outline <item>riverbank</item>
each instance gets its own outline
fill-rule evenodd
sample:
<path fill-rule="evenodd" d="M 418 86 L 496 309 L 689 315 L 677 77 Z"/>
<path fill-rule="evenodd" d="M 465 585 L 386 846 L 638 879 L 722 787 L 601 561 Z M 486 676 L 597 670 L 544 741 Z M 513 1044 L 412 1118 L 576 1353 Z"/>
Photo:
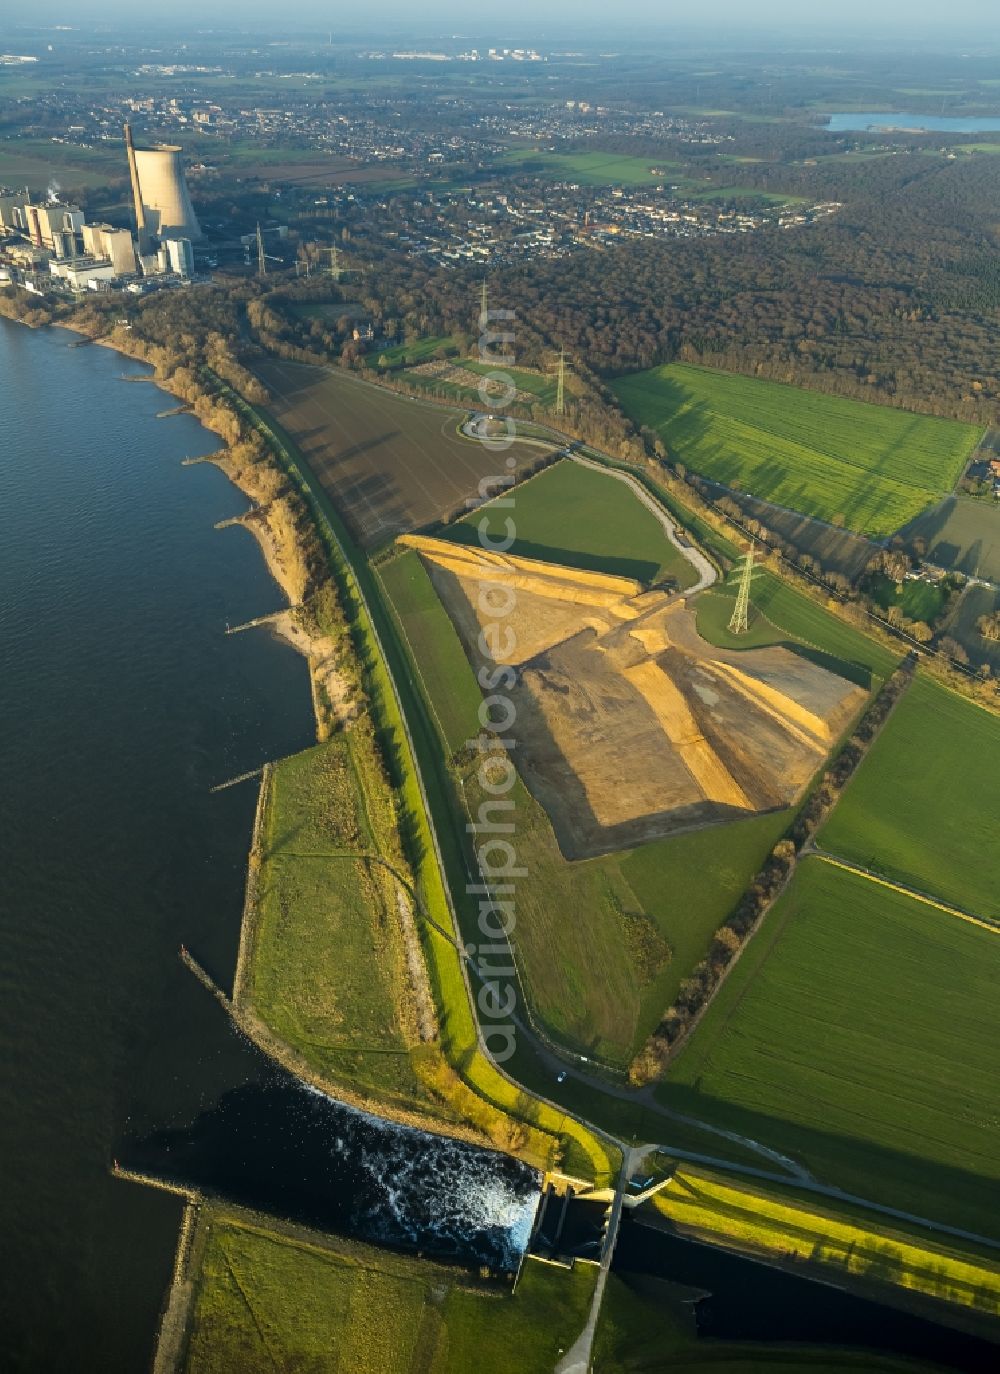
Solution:
<path fill-rule="evenodd" d="M 359 1094 L 347 1083 L 318 1067 L 298 1029 L 293 1045 L 267 1025 L 249 993 L 242 1006 L 245 1031 L 263 1051 L 296 1074 L 311 1065 L 303 1081 L 345 1104 L 421 1130 L 499 1149 L 543 1170 L 558 1166 L 600 1183 L 612 1175 L 608 1149 L 566 1113 L 529 1096 L 517 1083 L 500 1075 L 482 1055 L 468 1001 L 471 994 L 453 949 L 422 920 L 418 941 L 407 940 L 407 932 L 416 933 L 411 894 L 442 883 L 434 861 L 435 843 L 426 845 L 427 872 L 412 876 L 399 839 L 400 807 L 413 809 L 407 783 L 390 783 L 383 761 L 370 759 L 354 772 L 365 824 L 378 817 L 376 848 L 406 879 L 396 883 L 393 920 L 402 931 L 410 987 L 428 980 L 441 1022 L 441 1043 L 419 1045 L 412 1061 L 424 1101 L 416 1116 L 394 1096 Z M 169 394 L 191 402 L 195 417 L 224 440 L 226 448 L 212 459 L 254 505 L 242 520 L 255 535 L 278 583 L 293 603 L 288 631 L 293 642 L 321 666 L 314 683 L 314 702 L 324 707 L 330 645 L 337 647 L 333 670 L 351 683 L 350 708 L 318 719 L 317 733 L 321 741 L 334 733 L 365 737 L 371 745 L 398 727 L 382 718 L 388 699 L 378 645 L 340 608 L 349 604 L 357 617 L 356 591 L 336 568 L 336 550 L 322 534 L 322 522 L 296 473 L 290 489 L 279 443 L 265 426 L 263 443 L 247 454 L 262 431 L 255 422 L 248 435 L 242 418 L 255 413 L 223 384 L 217 395 L 198 383 L 196 397 L 159 374 L 149 379 Z M 323 562 L 320 584 L 327 619 L 336 621 L 337 637 L 316 631 L 315 594 L 306 605 L 306 590 L 316 591 L 317 559 Z M 118 330 L 114 338 L 96 337 L 93 341 L 148 365 L 144 346 L 130 347 L 131 336 Z M 319 997 L 315 976 L 323 967 L 315 960 L 302 971 L 301 991 Z M 276 960 L 287 965 L 288 943 L 277 927 L 269 943 Z M 327 882 L 316 910 L 318 918 L 338 896 L 336 883 Z M 259 932 L 248 942 L 244 965 L 251 969 L 260 956 Z M 354 660 L 366 665 L 356 679 L 343 669 Z M 314 539 L 319 529 L 320 543 L 310 560 L 306 533 Z M 329 962 L 340 973 L 351 972 L 337 956 Z M 405 1017 L 410 1009 L 397 998 L 395 1009 Z M 339 684 L 333 698 L 343 700 L 347 689 Z M 455 985 L 451 962 L 457 965 L 461 981 Z M 426 1004 L 431 998 L 418 992 L 416 1002 Z M 441 911 L 441 929 L 451 923 Z M 389 751 L 398 757 L 398 742 Z"/>

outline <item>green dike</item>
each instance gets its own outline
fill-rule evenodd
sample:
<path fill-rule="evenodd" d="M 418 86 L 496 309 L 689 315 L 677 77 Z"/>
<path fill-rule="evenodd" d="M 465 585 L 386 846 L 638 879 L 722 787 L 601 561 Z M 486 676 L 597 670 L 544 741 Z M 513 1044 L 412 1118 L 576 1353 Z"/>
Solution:
<path fill-rule="evenodd" d="M 296 1230 L 278 1234 L 234 1214 L 209 1207 L 200 1222 L 194 1249 L 201 1259 L 185 1366 L 186 1374 L 274 1374 L 274 1370 L 350 1369 L 351 1374 L 409 1374 L 418 1369 L 450 1374 L 550 1374 L 562 1349 L 568 1348 L 585 1323 L 597 1269 L 583 1264 L 570 1271 L 528 1259 L 515 1292 L 480 1283 L 462 1270 L 348 1241 L 335 1241 Z"/>
<path fill-rule="evenodd" d="M 482 697 L 458 636 L 449 618 L 440 614 L 442 608 L 435 589 L 418 554 L 410 549 L 380 566 L 379 578 L 396 612 L 406 638 L 412 672 L 418 675 L 426 700 L 432 707 L 439 732 L 449 754 L 454 754 L 479 733 L 478 711 Z"/>
<path fill-rule="evenodd" d="M 464 869 L 449 822 L 450 812 L 433 762 L 438 753 L 431 725 L 419 710 L 407 713 L 437 831 L 432 830 L 408 736 L 393 687 L 394 680 L 410 702 L 417 696 L 408 678 L 406 660 L 381 599 L 373 570 L 352 541 L 336 510 L 294 444 L 277 423 L 225 386 L 226 399 L 267 438 L 306 502 L 326 548 L 351 629 L 379 745 L 397 791 L 399 821 L 424 910 L 435 925 L 421 922 L 425 956 L 439 1014 L 441 1048 L 447 1065 L 428 1066 L 428 1079 L 451 1107 L 508 1148 L 514 1148 L 541 1166 L 551 1163 L 551 1144 L 561 1140 L 565 1159 L 576 1171 L 604 1185 L 618 1167 L 618 1153 L 572 1116 L 528 1094 L 498 1071 L 481 1050 L 459 958 L 454 945 L 433 926 L 450 933 L 454 924 L 435 843 L 437 836 L 448 873 L 460 876 L 454 891 L 464 891 Z"/>
<path fill-rule="evenodd" d="M 1000 1251 L 964 1243 L 960 1247 L 930 1239 L 926 1231 L 889 1221 L 876 1227 L 872 1216 L 838 1202 L 835 1211 L 821 1198 L 744 1179 L 730 1179 L 706 1169 L 684 1165 L 674 1172 L 668 1184 L 642 1205 L 644 1213 L 654 1225 L 662 1219 L 685 1234 L 786 1264 L 790 1259 L 810 1267 L 813 1277 L 907 1290 L 980 1313 L 988 1320 L 1000 1316 Z"/>
<path fill-rule="evenodd" d="M 656 1094 L 665 1104 L 765 1143 L 807 1165 L 822 1184 L 973 1233 L 1000 1237 L 1000 1123 L 994 1106 L 1000 1093 L 1000 1066 L 995 1051 L 1000 1023 L 993 972 L 1000 937 L 880 884 L 810 856 L 800 861 L 794 879 L 743 953 Z"/>
<path fill-rule="evenodd" d="M 1000 770 L 1000 717 L 919 674 L 850 783 L 818 836 L 819 847 L 903 884 L 984 917 L 1000 921 L 1000 890 L 996 881 L 1000 860 L 1000 836 L 992 803 Z"/>
<path fill-rule="evenodd" d="M 361 1097 L 427 1113 L 441 1112 L 417 1077 L 419 1035 L 412 1012 L 401 935 L 395 915 L 395 883 L 387 869 L 366 856 L 391 854 L 391 818 L 375 815 L 369 799 L 385 788 L 367 723 L 363 717 L 327 741 L 276 764 L 271 778 L 261 839 L 262 849 L 247 996 L 252 1006 L 271 1031 L 300 1054 L 323 1079 Z"/>

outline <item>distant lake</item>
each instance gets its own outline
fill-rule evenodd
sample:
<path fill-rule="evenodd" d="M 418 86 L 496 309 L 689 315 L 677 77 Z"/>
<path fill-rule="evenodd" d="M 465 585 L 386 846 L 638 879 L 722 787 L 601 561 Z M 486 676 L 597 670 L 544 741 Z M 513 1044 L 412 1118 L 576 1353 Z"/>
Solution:
<path fill-rule="evenodd" d="M 827 128 L 833 132 L 865 131 L 873 128 L 930 132 L 948 132 L 969 134 L 987 132 L 1000 132 L 1000 116 L 985 118 L 955 117 L 937 117 L 928 115 L 903 112 L 851 112 L 830 114 Z"/>

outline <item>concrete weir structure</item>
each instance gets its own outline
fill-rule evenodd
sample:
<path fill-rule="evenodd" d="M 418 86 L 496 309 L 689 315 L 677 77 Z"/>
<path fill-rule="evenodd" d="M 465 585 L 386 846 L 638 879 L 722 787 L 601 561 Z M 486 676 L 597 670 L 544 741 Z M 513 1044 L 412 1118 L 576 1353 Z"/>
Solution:
<path fill-rule="evenodd" d="M 172 145 L 161 145 L 148 149 L 137 148 L 133 145 L 130 127 L 126 124 L 125 131 L 140 247 L 140 252 L 147 252 L 150 238 L 185 238 L 196 241 L 203 236 L 192 205 L 180 161 L 182 148 Z"/>

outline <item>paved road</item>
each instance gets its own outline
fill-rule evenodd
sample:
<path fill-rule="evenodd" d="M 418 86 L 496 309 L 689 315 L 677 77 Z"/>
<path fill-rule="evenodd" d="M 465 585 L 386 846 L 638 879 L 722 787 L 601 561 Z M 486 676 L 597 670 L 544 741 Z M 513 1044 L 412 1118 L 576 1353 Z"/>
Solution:
<path fill-rule="evenodd" d="M 603 1297 L 616 1245 L 627 1184 L 639 1162 L 644 1157 L 648 1147 L 625 1150 L 607 1226 L 599 1269 L 587 1322 L 579 1337 L 555 1366 L 554 1374 L 587 1374 L 590 1368 L 592 1348 L 599 1320 Z"/>

